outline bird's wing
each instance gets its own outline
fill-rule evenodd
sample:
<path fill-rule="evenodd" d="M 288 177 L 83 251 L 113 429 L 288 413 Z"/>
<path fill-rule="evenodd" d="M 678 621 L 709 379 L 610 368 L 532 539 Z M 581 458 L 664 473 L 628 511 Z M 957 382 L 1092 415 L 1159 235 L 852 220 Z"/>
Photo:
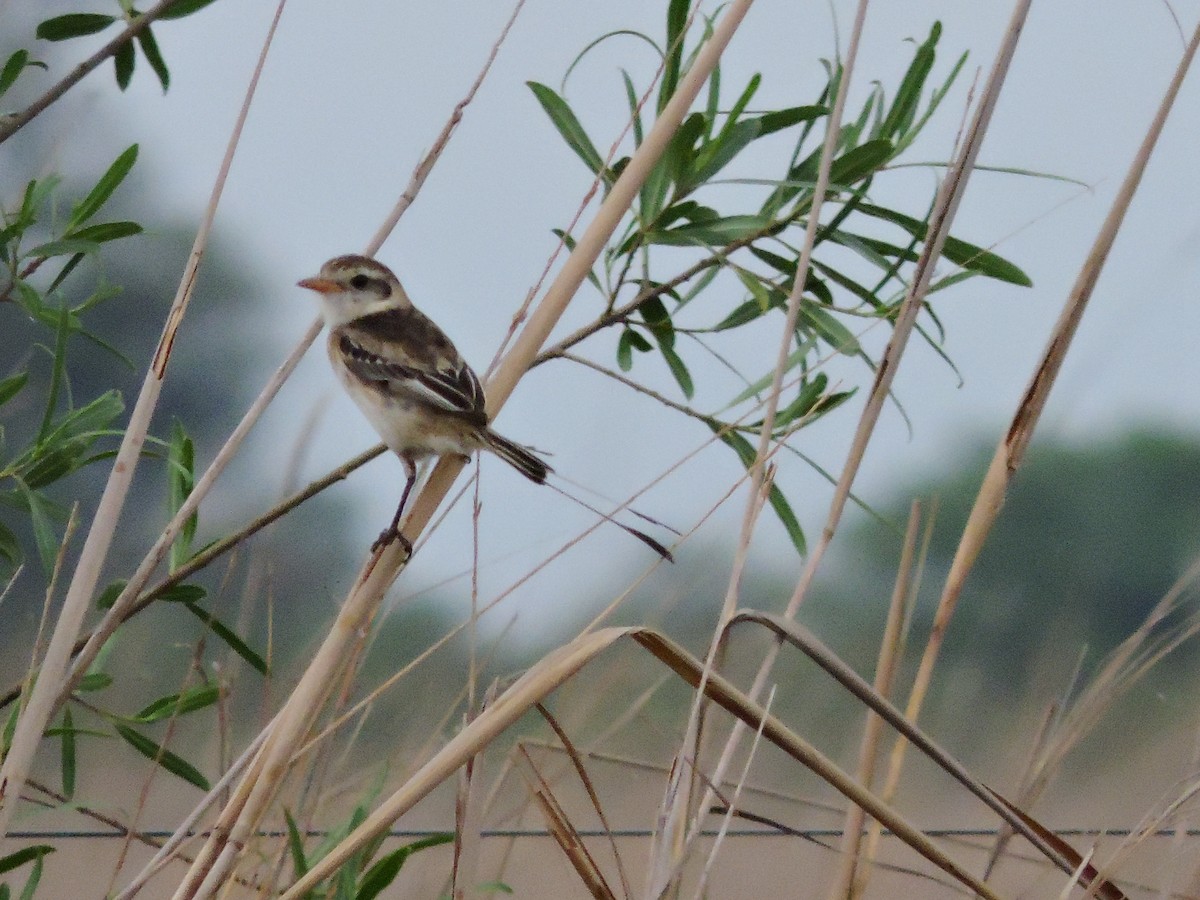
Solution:
<path fill-rule="evenodd" d="M 419 312 L 410 309 L 376 314 L 353 321 L 339 329 L 338 345 L 348 370 L 379 390 L 395 396 L 408 396 L 445 411 L 464 415 L 486 424 L 484 392 L 478 378 L 441 331 Z"/>

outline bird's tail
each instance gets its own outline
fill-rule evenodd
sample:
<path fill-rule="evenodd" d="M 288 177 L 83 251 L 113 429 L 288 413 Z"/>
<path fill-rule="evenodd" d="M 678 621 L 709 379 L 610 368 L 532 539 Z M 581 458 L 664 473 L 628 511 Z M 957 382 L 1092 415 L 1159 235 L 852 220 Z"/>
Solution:
<path fill-rule="evenodd" d="M 548 474 L 552 471 L 548 465 L 526 448 L 507 439 L 489 428 L 484 435 L 484 444 L 493 452 L 511 465 L 532 481 L 540 484 L 545 483 Z"/>

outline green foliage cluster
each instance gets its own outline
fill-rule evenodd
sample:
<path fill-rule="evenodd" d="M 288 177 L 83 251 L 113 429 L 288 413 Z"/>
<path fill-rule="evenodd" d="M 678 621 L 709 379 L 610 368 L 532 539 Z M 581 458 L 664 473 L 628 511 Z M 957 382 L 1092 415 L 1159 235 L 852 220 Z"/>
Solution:
<path fill-rule="evenodd" d="M 631 213 L 603 255 L 601 270 L 590 273 L 589 281 L 603 299 L 604 309 L 597 321 L 553 349 L 556 356 L 603 328 L 618 328 L 615 358 L 621 371 L 630 372 L 640 356 L 659 355 L 688 405 L 669 404 L 703 422 L 748 466 L 755 458 L 754 442 L 764 423 L 753 417 L 773 379 L 774 353 L 757 353 L 752 363 L 760 371 L 741 373 L 720 339 L 784 310 L 798 274 L 802 239 L 812 208 L 825 122 L 842 74 L 841 64 L 827 64 L 827 81 L 812 104 L 765 111 L 751 108 L 763 79 L 756 73 L 728 103 L 719 67 L 708 80 L 705 107 L 688 115 L 644 184 Z M 875 362 L 855 337 L 854 329 L 877 319 L 892 321 L 905 294 L 908 273 L 918 258 L 927 229 L 926 218 L 870 202 L 872 182 L 896 163 L 928 123 L 966 61 L 963 53 L 940 84 L 927 91 L 942 30 L 935 22 L 889 101 L 883 85 L 875 84 L 855 118 L 842 126 L 836 143 L 826 207 L 834 210 L 817 232 L 784 383 L 786 388 L 771 433 L 778 440 L 832 412 L 855 392 L 832 389 L 820 366 L 830 352 L 858 360 L 874 375 Z M 711 21 L 705 21 L 699 39 L 689 46 L 689 2 L 672 0 L 663 45 L 638 32 L 612 32 L 589 45 L 571 67 L 600 42 L 617 35 L 636 35 L 656 50 L 664 72 L 655 102 L 645 104 L 631 74 L 620 71 L 630 113 L 634 145 L 640 145 L 646 132 L 646 105 L 661 114 L 711 32 Z M 607 164 L 563 94 L 541 83 L 529 86 L 563 140 L 608 190 L 629 162 L 628 156 Z M 958 268 L 932 282 L 930 295 L 978 275 L 1025 287 L 1031 282 L 1019 268 L 988 250 L 952 236 L 943 253 Z M 693 407 L 697 379 L 679 346 L 684 337 L 725 367 L 734 369 L 746 386 L 714 412 Z M 778 136 L 781 174 L 775 179 L 721 178 L 757 141 Z M 735 291 L 707 290 L 722 271 L 733 274 L 742 299 L 713 313 L 693 311 L 698 296 L 719 297 Z M 776 486 L 769 500 L 799 552 L 804 553 L 804 534 L 787 500 Z M 918 329 L 936 350 L 944 336 L 935 312 L 926 306 L 929 324 Z M 718 185 L 743 184 L 747 189 L 722 193 L 723 210 L 707 199 Z M 832 249 L 845 249 L 865 263 L 856 268 L 843 263 Z M 872 226 L 889 226 L 897 237 L 887 241 L 871 234 Z M 696 325 L 684 320 L 684 310 L 709 320 Z M 661 252 L 663 247 L 694 251 L 689 255 Z"/>

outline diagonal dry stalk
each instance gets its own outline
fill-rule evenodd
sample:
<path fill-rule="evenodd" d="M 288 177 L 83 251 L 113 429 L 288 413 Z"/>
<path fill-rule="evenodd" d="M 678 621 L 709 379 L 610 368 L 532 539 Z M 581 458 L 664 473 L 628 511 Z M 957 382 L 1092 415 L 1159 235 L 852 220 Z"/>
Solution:
<path fill-rule="evenodd" d="M 327 637 L 281 711 L 262 750 L 220 818 L 206 846 L 176 893 L 176 898 L 210 897 L 225 883 L 281 785 L 291 758 L 327 699 L 327 691 L 358 631 L 369 623 L 387 591 L 407 560 L 399 542 L 370 555 Z M 487 385 L 488 414 L 495 417 L 536 355 L 632 203 L 748 10 L 751 0 L 738 0 L 727 9 L 710 39 L 603 202 L 596 215 Z M 463 466 L 460 460 L 444 459 L 437 464 L 415 501 L 405 523 L 405 532 L 411 541 L 425 526 Z"/>
<path fill-rule="evenodd" d="M 906 714 L 915 722 L 922 707 L 946 631 L 967 578 L 1004 501 L 1008 488 L 1024 455 L 1079 324 L 1182 83 L 1200 43 L 1199 25 L 1182 57 L 1109 212 L 1067 298 L 1044 353 L 1006 431 L 999 442 L 956 550 L 909 700 Z M 905 746 L 901 740 L 893 751 L 885 796 L 898 784 Z"/>
<path fill-rule="evenodd" d="M 161 390 L 174 341 L 191 298 L 198 269 L 206 249 L 213 222 L 257 85 L 285 0 L 280 0 L 232 132 L 178 289 L 168 314 L 153 360 L 147 372 L 90 527 L 27 708 L 18 722 L 9 753 L 0 769 L 0 845 L 46 724 L 59 705 L 62 687 L 68 683 L 67 666 L 117 528 L 122 511 Z"/>
<path fill-rule="evenodd" d="M 999 895 L 944 853 L 914 825 L 874 795 L 860 787 L 852 777 L 745 694 L 661 633 L 645 628 L 612 628 L 585 633 L 543 657 L 497 698 L 495 703 L 447 742 L 429 761 L 382 803 L 361 824 L 281 895 L 280 900 L 298 900 L 333 874 L 362 847 L 385 832 L 396 821 L 556 689 L 575 676 L 590 661 L 626 637 L 660 661 L 693 689 L 702 689 L 708 698 L 752 729 L 761 729 L 763 737 L 809 768 L 846 797 L 863 806 L 920 855 L 983 897 L 994 899 Z"/>
<path fill-rule="evenodd" d="M 753 465 L 749 468 L 750 486 L 733 565 L 715 635 L 719 635 L 737 607 L 741 581 L 754 529 L 765 503 L 770 484 L 767 460 L 778 407 L 820 219 L 820 212 L 829 187 L 832 163 L 841 134 L 841 122 L 869 0 L 860 0 L 833 106 L 830 111 L 803 243 L 796 270 L 797 275 L 788 298 L 786 317 Z M 695 812 L 711 805 L 711 788 L 707 790 L 697 809 L 693 809 L 691 768 L 678 759 L 664 794 L 661 816 L 663 824 L 651 850 L 651 895 L 661 893 L 677 871 L 703 815 Z M 703 690 L 695 698 L 681 747 L 691 747 L 698 755 L 703 737 Z M 707 666 L 720 666 L 720 661 L 716 655 L 719 641 L 714 637 L 706 662 Z M 715 781 L 720 782 L 725 767 L 718 765 Z M 690 836 L 685 822 L 694 817 Z"/>
<path fill-rule="evenodd" d="M 818 568 L 839 524 L 864 455 L 918 316 L 943 247 L 972 171 L 1012 58 L 1031 0 L 1018 0 L 972 122 L 939 191 L 930 215 L 926 236 L 911 283 L 893 325 L 893 332 L 879 364 L 873 386 L 861 416 L 821 534 L 800 575 L 794 591 L 785 608 L 784 618 L 793 619 L 804 600 Z M 713 780 L 719 784 L 731 762 L 745 728 L 736 722 L 715 766 Z M 749 692 L 753 698 L 761 695 L 781 646 L 777 641 L 768 651 L 761 663 Z M 707 795 L 699 806 L 691 830 L 697 833 L 710 799 Z"/>
<path fill-rule="evenodd" d="M 901 653 L 904 622 L 907 618 L 907 608 L 912 602 L 914 593 L 912 589 L 918 530 L 921 518 L 921 502 L 913 501 L 911 508 L 884 633 L 881 643 L 873 687 L 880 696 L 886 698 L 890 696 Z M 841 855 L 839 871 L 829 893 L 829 900 L 852 897 L 859 861 L 865 815 L 860 806 L 850 806 L 846 813 L 840 850 Z M 859 782 L 868 788 L 872 787 L 884 721 L 874 710 L 869 710 L 863 731 L 857 774 Z"/>

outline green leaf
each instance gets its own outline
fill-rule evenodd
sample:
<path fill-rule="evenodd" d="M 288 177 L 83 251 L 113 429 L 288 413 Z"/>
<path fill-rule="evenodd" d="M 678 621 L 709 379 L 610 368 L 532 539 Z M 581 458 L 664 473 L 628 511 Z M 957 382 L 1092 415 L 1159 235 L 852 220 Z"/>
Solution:
<path fill-rule="evenodd" d="M 761 215 L 732 215 L 707 222 L 695 223 L 665 230 L 649 232 L 645 236 L 647 243 L 677 246 L 722 246 L 751 236 L 757 233 L 766 231 L 772 223 L 770 219 Z"/>
<path fill-rule="evenodd" d="M 835 185 L 848 186 L 875 172 L 889 161 L 893 156 L 895 149 L 891 141 L 886 139 L 878 139 L 866 142 L 848 151 L 832 163 L 830 170 L 830 182 Z"/>
<path fill-rule="evenodd" d="M 284 812 L 287 829 L 289 851 L 293 865 L 293 880 L 298 880 L 307 874 L 309 868 L 303 845 L 303 839 L 292 815 L 285 807 Z"/>
<path fill-rule="evenodd" d="M 135 715 L 126 719 L 143 724 L 148 724 L 172 717 L 181 716 L 190 712 L 208 707 L 217 702 L 220 697 L 220 688 L 214 684 L 203 684 L 186 690 L 181 693 L 162 697 L 148 705 Z"/>
<path fill-rule="evenodd" d="M 670 0 L 667 13 L 666 53 L 657 106 L 659 113 L 663 110 L 675 92 L 682 67 L 684 35 L 689 15 L 690 0 Z"/>
<path fill-rule="evenodd" d="M 10 55 L 0 72 L 0 96 L 6 93 L 13 85 L 24 70 L 29 67 L 47 68 L 44 64 L 36 61 L 30 61 L 28 51 L 20 49 Z"/>
<path fill-rule="evenodd" d="M 117 579 L 107 585 L 98 597 L 96 603 L 97 609 L 104 610 L 111 608 L 127 585 L 127 580 L 123 579 Z"/>
<path fill-rule="evenodd" d="M 158 600 L 163 600 L 169 603 L 198 603 L 208 596 L 208 591 L 196 584 L 176 584 L 165 589 L 154 598 Z"/>
<path fill-rule="evenodd" d="M 142 50 L 144 56 L 159 80 L 164 93 L 169 89 L 170 75 L 167 67 L 152 31 L 147 27 L 137 35 L 136 39 Z"/>
<path fill-rule="evenodd" d="M 692 399 L 694 392 L 694 385 L 687 367 L 672 346 L 661 341 L 659 348 L 675 379 L 687 399 Z"/>
<path fill-rule="evenodd" d="M 118 49 L 114 56 L 115 77 L 120 90 L 124 91 L 130 84 L 136 63 L 136 56 L 133 42 L 127 42 Z"/>
<path fill-rule="evenodd" d="M 90 672 L 81 678 L 75 690 L 78 692 L 95 692 L 109 687 L 113 682 L 113 678 L 108 674 L 101 672 Z"/>
<path fill-rule="evenodd" d="M 40 39 L 51 41 L 58 41 L 98 33 L 116 21 L 115 16 L 87 13 L 75 13 L 60 16 L 41 22 L 36 28 L 36 36 Z"/>
<path fill-rule="evenodd" d="M 21 372 L 0 381 L 0 406 L 5 404 L 20 392 L 27 382 L 28 378 L 28 372 Z"/>
<path fill-rule="evenodd" d="M 209 781 L 193 766 L 177 754 L 161 746 L 148 737 L 130 727 L 120 724 L 114 723 L 114 728 L 122 738 L 141 754 L 172 774 L 206 792 L 210 789 Z"/>
<path fill-rule="evenodd" d="M 194 460 L 194 444 L 179 421 L 175 421 L 172 428 L 167 457 L 169 492 L 169 513 L 173 518 L 191 493 L 195 483 Z M 191 548 L 198 522 L 198 512 L 193 512 L 185 522 L 169 551 L 168 571 L 174 572 L 191 557 Z"/>
<path fill-rule="evenodd" d="M 25 253 L 26 258 L 46 259 L 78 253 L 83 254 L 89 254 L 97 252 L 99 248 L 97 244 L 91 241 L 76 239 L 63 239 L 45 243 L 34 247 Z"/>
<path fill-rule="evenodd" d="M 616 356 L 619 368 L 626 373 L 632 369 L 632 344 L 630 336 L 633 333 L 631 329 L 625 328 L 622 332 L 618 341 Z"/>
<path fill-rule="evenodd" d="M 942 30 L 941 23 L 934 21 L 928 40 L 918 47 L 913 60 L 898 88 L 891 108 L 878 129 L 878 135 L 888 138 L 899 138 L 911 126 L 920 102 L 921 93 L 935 60 L 935 49 Z"/>
<path fill-rule="evenodd" d="M 454 842 L 453 833 L 440 833 L 420 839 L 391 852 L 376 862 L 364 875 L 359 884 L 354 900 L 373 900 L 394 881 L 400 870 L 409 857 L 420 850 Z"/>
<path fill-rule="evenodd" d="M 10 871 L 33 860 L 38 860 L 50 853 L 55 852 L 55 848 L 48 845 L 35 845 L 26 847 L 0 858 L 0 874 Z"/>
<path fill-rule="evenodd" d="M 38 888 L 43 871 L 44 863 L 44 854 L 38 856 L 34 861 L 31 871 L 22 890 L 19 900 L 33 900 Z"/>
<path fill-rule="evenodd" d="M 139 145 L 135 143 L 122 152 L 101 177 L 89 193 L 73 210 L 65 232 L 72 232 L 89 219 L 100 209 L 130 172 L 138 157 Z"/>
<path fill-rule="evenodd" d="M 804 535 L 796 517 L 784 495 L 777 485 L 772 484 L 769 494 L 769 502 L 786 531 L 798 553 L 802 555 L 806 554 L 806 543 Z M 707 424 L 720 440 L 735 451 L 743 465 L 748 471 L 753 464 L 757 455 L 755 449 L 744 436 L 732 430 L 726 430 L 723 424 L 711 419 Z"/>
<path fill-rule="evenodd" d="M 828 114 L 829 110 L 826 106 L 812 105 L 803 105 L 766 113 L 754 119 L 747 119 L 746 121 L 757 121 L 759 125 L 758 137 L 760 138 L 803 122 L 812 121 Z"/>
<path fill-rule="evenodd" d="M 0 522 L 0 556 L 10 570 L 16 567 L 21 561 L 23 557 L 19 542 L 14 532 L 5 525 Z"/>
<path fill-rule="evenodd" d="M 626 69 L 621 69 L 622 76 L 631 118 L 635 147 L 640 147 L 644 136 L 639 104 L 640 98 Z"/>
<path fill-rule="evenodd" d="M 860 344 L 851 332 L 835 317 L 815 303 L 803 302 L 800 308 L 800 316 L 802 323 L 810 328 L 833 349 L 845 355 L 856 356 L 862 352 Z"/>
<path fill-rule="evenodd" d="M 563 241 L 564 245 L 570 252 L 575 250 L 576 242 L 573 236 L 561 229 L 551 229 L 553 233 Z M 593 270 L 589 270 L 587 277 L 589 281 L 602 295 L 606 295 L 604 288 Z"/>
<path fill-rule="evenodd" d="M 234 631 L 210 613 L 191 602 L 185 602 L 185 607 L 200 619 L 238 655 L 242 657 L 250 666 L 262 674 L 267 675 L 269 670 L 265 660 L 245 643 Z"/>
<path fill-rule="evenodd" d="M 62 731 L 60 737 L 60 764 L 62 792 L 69 799 L 73 797 L 76 786 L 77 761 L 76 752 L 76 735 L 69 705 L 65 705 L 63 712 Z"/>
<path fill-rule="evenodd" d="M 145 230 L 140 224 L 129 221 L 116 221 L 118 222 L 101 223 L 81 228 L 64 236 L 67 238 L 91 242 L 97 244 L 140 234 Z"/>
<path fill-rule="evenodd" d="M 172 20 L 179 19 L 192 14 L 210 5 L 215 0 L 178 0 L 158 17 L 162 20 Z"/>
<path fill-rule="evenodd" d="M 527 84 L 567 144 L 584 162 L 593 173 L 598 174 L 604 170 L 603 159 L 592 143 L 579 121 L 567 103 L 552 88 L 530 80 Z"/>
<path fill-rule="evenodd" d="M 760 122 L 753 120 L 747 120 L 722 131 L 714 140 L 704 145 L 696 156 L 695 166 L 690 178 L 697 185 L 704 184 L 710 180 L 748 145 L 760 136 Z"/>
<path fill-rule="evenodd" d="M 998 280 L 1020 286 L 1033 286 L 1030 277 L 1016 266 L 998 255 L 977 246 L 953 237 L 947 237 L 942 253 L 953 262 L 961 267 Z M 896 224 L 918 240 L 923 240 L 928 230 L 927 223 L 895 211 L 868 204 L 860 204 L 862 213 Z"/>
<path fill-rule="evenodd" d="M 48 577 L 52 574 L 59 546 L 59 539 L 51 522 L 51 517 L 56 509 L 52 503 L 27 485 L 19 476 L 15 481 L 31 515 L 31 522 L 34 532 L 35 542 L 43 567 L 44 574 Z"/>

